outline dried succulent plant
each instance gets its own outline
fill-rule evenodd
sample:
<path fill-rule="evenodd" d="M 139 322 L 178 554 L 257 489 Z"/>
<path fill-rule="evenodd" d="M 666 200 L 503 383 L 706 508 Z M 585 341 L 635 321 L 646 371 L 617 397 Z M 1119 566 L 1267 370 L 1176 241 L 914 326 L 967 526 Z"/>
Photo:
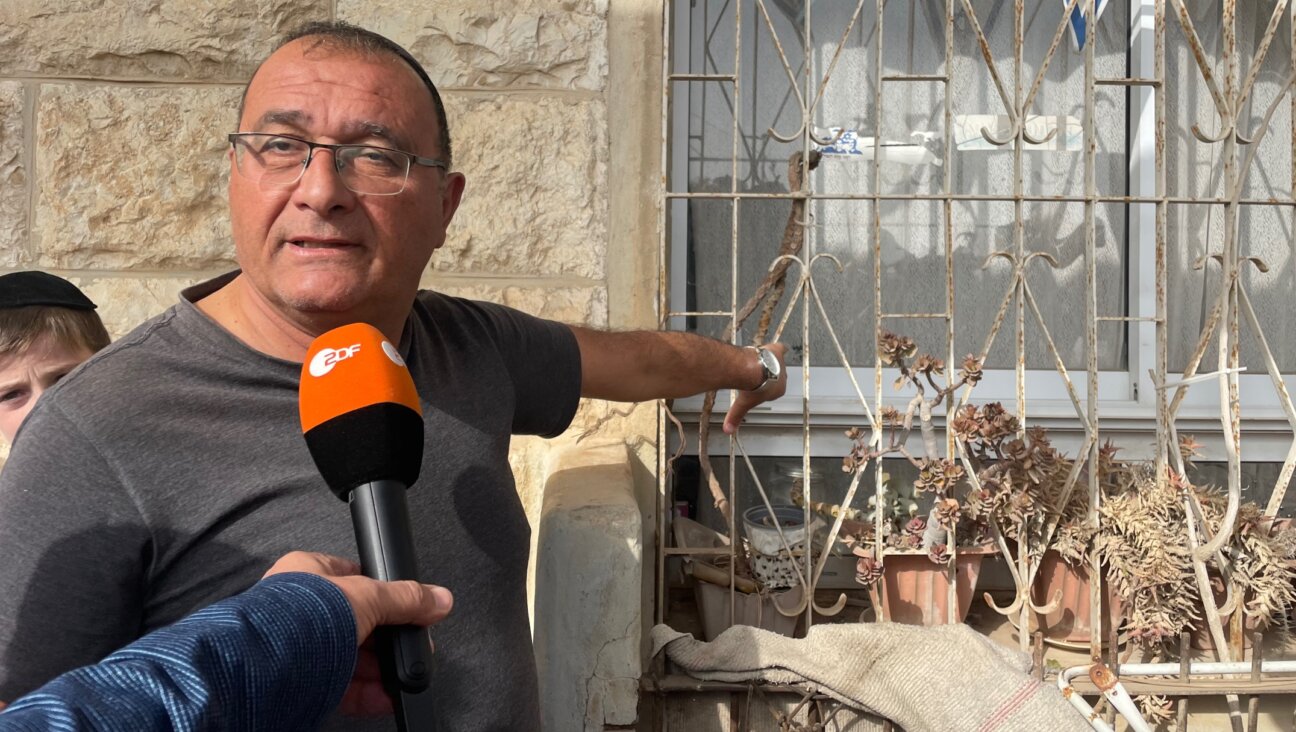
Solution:
<path fill-rule="evenodd" d="M 1073 565 L 1098 558 L 1125 611 L 1124 628 L 1137 643 L 1156 646 L 1176 641 L 1182 631 L 1202 621 L 1203 610 L 1192 565 L 1184 498 L 1199 502 L 1209 532 L 1218 532 L 1228 501 L 1219 491 L 1170 472 L 1159 481 L 1151 464 L 1122 461 L 1113 443 L 1101 445 L 1093 464 L 1076 464 L 1089 457 L 1068 458 L 1053 447 L 1046 428 L 1026 428 L 998 402 L 963 406 L 950 417 L 949 426 L 973 474 L 952 456 L 940 457 L 931 412 L 957 389 L 982 379 L 982 363 L 970 356 L 963 361 L 956 378 L 943 385 L 946 364 L 919 351 L 911 338 L 883 331 L 877 340 L 882 363 L 900 370 L 894 386 L 915 392 L 905 411 L 884 407 L 875 426 L 886 439 L 858 427 L 845 433 L 851 443 L 842 468 L 853 473 L 888 455 L 905 458 L 918 472 L 910 485 L 894 485 L 884 476 L 882 507 L 874 504 L 867 515 L 838 506 L 811 504 L 815 510 L 834 517 L 844 511 L 856 523 L 845 540 L 859 558 L 856 580 L 869 585 L 881 576 L 882 564 L 866 546 L 879 511 L 883 512 L 881 540 L 892 550 L 923 551 L 934 563 L 950 562 L 949 535 L 952 530 L 960 546 L 985 545 L 996 529 L 1036 563 L 1052 549 Z M 1222 552 L 1227 568 L 1207 564 L 1216 577 L 1228 576 L 1250 626 L 1283 630 L 1296 605 L 1296 527 L 1274 525 L 1254 503 L 1244 503 Z M 1179 455 L 1190 469 L 1201 447 L 1190 435 L 1180 439 Z M 1139 701 L 1150 719 L 1161 719 L 1168 707 L 1163 698 L 1147 697 Z M 1096 482 L 1102 498 L 1096 527 L 1089 518 L 1091 481 Z M 923 457 L 913 456 L 905 446 L 915 425 L 924 439 Z M 930 510 L 920 516 L 919 500 L 930 500 Z"/>
<path fill-rule="evenodd" d="M 878 337 L 879 357 L 883 364 L 896 367 L 900 372 L 894 387 L 913 392 L 904 413 L 891 406 L 882 407 L 875 428 L 889 432 L 889 440 L 875 440 L 872 432 L 856 427 L 845 432 L 852 445 L 843 459 L 843 471 L 850 473 L 861 471 L 874 461 L 890 455 L 904 458 L 918 470 L 918 478 L 910 485 L 894 487 L 889 479 L 884 479 L 882 508 L 877 507 L 876 495 L 870 502 L 874 507 L 868 518 L 876 520 L 879 509 L 883 511 L 882 539 L 890 549 L 926 552 L 934 561 L 949 562 L 949 534 L 953 532 L 960 546 L 984 546 L 990 538 L 986 522 L 992 509 L 993 495 L 983 490 L 974 491 L 963 466 L 951 456 L 941 457 L 931 413 L 956 390 L 981 380 L 981 362 L 971 354 L 964 359 L 956 379 L 947 378 L 945 361 L 919 352 L 912 338 L 884 331 Z M 923 437 L 923 457 L 915 457 L 907 448 L 907 440 L 916 425 Z M 917 495 L 924 495 L 924 503 L 930 500 L 930 509 L 925 516 L 917 516 Z M 820 513 L 841 513 L 840 506 L 824 506 Z M 1015 429 L 1014 419 L 996 424 Z"/>
<path fill-rule="evenodd" d="M 1134 698 L 1145 720 L 1154 725 L 1167 724 L 1176 718 L 1175 707 L 1165 695 L 1141 695 Z"/>
<path fill-rule="evenodd" d="M 1202 601 L 1193 572 L 1185 511 L 1185 497 L 1198 501 L 1207 527 L 1212 533 L 1219 530 L 1226 510 L 1227 498 L 1213 486 L 1195 486 L 1182 476 L 1171 472 L 1166 480 L 1157 481 L 1150 465 L 1130 466 L 1131 481 L 1105 497 L 1100 509 L 1101 528 L 1094 545 L 1106 567 L 1107 577 L 1126 608 L 1125 626 L 1131 637 L 1148 646 L 1177 641 L 1179 634 L 1202 621 Z M 1239 508 L 1234 527 L 1222 550 L 1235 595 L 1242 598 L 1241 608 L 1250 626 L 1285 632 L 1296 598 L 1296 576 L 1290 564 L 1291 552 L 1296 545 L 1296 528 L 1275 528 L 1254 503 L 1244 502 Z M 1223 572 L 1214 559 L 1207 561 L 1208 571 L 1218 582 L 1223 595 Z"/>

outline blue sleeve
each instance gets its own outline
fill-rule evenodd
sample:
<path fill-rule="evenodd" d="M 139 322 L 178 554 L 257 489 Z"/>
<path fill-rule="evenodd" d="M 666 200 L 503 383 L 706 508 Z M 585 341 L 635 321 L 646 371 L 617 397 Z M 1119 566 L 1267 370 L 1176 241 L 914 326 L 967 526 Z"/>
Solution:
<path fill-rule="evenodd" d="M 138 732 L 150 730 L 279 730 L 316 729 L 340 701 L 353 673 L 357 647 L 354 615 L 341 590 L 323 578 L 303 573 L 284 573 L 265 579 L 245 592 L 212 605 L 168 627 L 157 630 L 105 658 L 100 663 L 63 674 L 41 688 L 17 700 L 0 715 L 0 732 L 31 730 Z"/>

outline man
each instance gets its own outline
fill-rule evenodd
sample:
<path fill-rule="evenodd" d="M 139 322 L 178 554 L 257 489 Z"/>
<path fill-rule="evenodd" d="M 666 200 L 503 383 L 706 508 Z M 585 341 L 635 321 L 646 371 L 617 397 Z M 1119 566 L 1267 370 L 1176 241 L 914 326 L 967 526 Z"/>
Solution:
<path fill-rule="evenodd" d="M 507 462 L 510 434 L 558 435 L 569 425 L 580 396 L 628 401 L 675 397 L 721 388 L 744 389 L 725 421 L 731 432 L 751 406 L 784 393 L 780 344 L 759 352 L 680 333 L 607 333 L 540 320 L 506 308 L 417 291 L 418 280 L 457 210 L 466 180 L 452 168 L 449 132 L 439 97 L 423 70 L 405 51 L 380 36 L 344 25 L 323 24 L 296 33 L 260 65 L 246 91 L 237 134 L 231 135 L 229 196 L 234 244 L 241 270 L 185 291 L 181 302 L 96 356 L 33 410 L 0 481 L 0 540 L 9 555 L 0 567 L 0 697 L 7 700 L 255 581 L 259 568 L 292 547 L 354 557 L 350 518 L 323 485 L 296 429 L 299 363 L 314 337 L 346 322 L 367 321 L 397 344 L 418 386 L 426 425 L 422 475 L 408 496 L 422 577 L 456 593 L 456 613 L 434 629 L 436 648 L 431 689 L 440 730 L 531 730 L 539 727 L 537 688 L 525 600 L 529 529 Z M 334 720 L 339 728 L 358 729 L 356 720 Z"/>
<path fill-rule="evenodd" d="M 71 671 L 16 701 L 0 718 L 0 732 L 55 729 L 63 731 L 140 732 L 180 729 L 315 729 L 339 701 L 356 708 L 383 693 L 373 682 L 348 686 L 357 662 L 357 651 L 378 625 L 430 625 L 444 619 L 454 601 L 446 589 L 412 582 L 388 583 L 359 576 L 360 566 L 342 558 L 293 551 L 276 562 L 261 581 L 243 593 L 210 606 L 173 625 L 151 633 L 94 665 Z"/>

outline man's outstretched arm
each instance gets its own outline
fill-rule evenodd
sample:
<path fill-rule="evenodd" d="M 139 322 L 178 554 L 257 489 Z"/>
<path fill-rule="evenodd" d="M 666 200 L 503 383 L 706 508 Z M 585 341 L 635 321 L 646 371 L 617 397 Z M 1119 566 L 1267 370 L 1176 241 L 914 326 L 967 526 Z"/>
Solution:
<path fill-rule="evenodd" d="M 720 389 L 738 389 L 740 394 L 726 416 L 724 427 L 726 433 L 734 432 L 748 411 L 757 405 L 781 397 L 786 389 L 786 372 L 782 368 L 785 346 L 777 343 L 766 346 L 778 359 L 781 377 L 763 385 L 765 373 L 755 349 L 739 347 L 690 333 L 647 331 L 613 332 L 571 326 L 580 348 L 582 372 L 581 396 L 622 402 L 677 398 Z"/>

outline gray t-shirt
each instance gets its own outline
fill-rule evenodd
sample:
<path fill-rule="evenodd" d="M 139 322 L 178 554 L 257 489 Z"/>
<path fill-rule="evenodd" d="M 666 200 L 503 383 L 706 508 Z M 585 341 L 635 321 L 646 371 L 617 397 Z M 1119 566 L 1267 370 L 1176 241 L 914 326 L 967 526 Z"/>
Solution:
<path fill-rule="evenodd" d="M 298 416 L 299 365 L 250 350 L 191 304 L 229 281 L 229 275 L 185 291 L 183 301 L 135 330 L 69 375 L 37 405 L 19 433 L 0 481 L 0 700 L 11 701 L 67 669 L 90 663 L 143 634 L 252 585 L 278 557 L 294 548 L 356 557 L 350 511 L 325 487 L 304 444 Z M 420 393 L 425 423 L 425 453 L 420 478 L 407 494 L 422 580 L 451 588 L 456 603 L 450 618 L 434 627 L 433 703 L 442 731 L 539 729 L 537 685 L 525 597 L 529 529 L 508 462 L 510 434 L 557 435 L 569 425 L 581 391 L 579 350 L 570 328 L 502 307 L 422 291 L 415 302 L 399 345 Z M 393 729 L 391 720 L 334 719 L 331 729 Z"/>

